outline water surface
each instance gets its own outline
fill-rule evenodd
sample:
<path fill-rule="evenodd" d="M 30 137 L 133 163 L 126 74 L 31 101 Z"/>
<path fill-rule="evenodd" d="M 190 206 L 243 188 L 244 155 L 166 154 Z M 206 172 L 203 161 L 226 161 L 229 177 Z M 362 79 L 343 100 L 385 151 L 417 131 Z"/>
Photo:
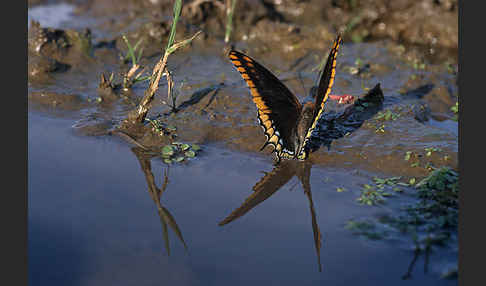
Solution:
<path fill-rule="evenodd" d="M 126 144 L 110 137 L 92 138 L 75 136 L 70 127 L 74 121 L 69 118 L 53 118 L 30 111 L 29 116 L 29 236 L 29 272 L 31 285 L 152 285 L 156 284 L 183 285 L 320 285 L 411 285 L 455 285 L 457 281 L 437 280 L 442 259 L 439 255 L 430 257 L 429 274 L 423 274 L 423 257 L 418 259 L 411 281 L 401 280 L 413 257 L 413 251 L 407 247 L 359 239 L 342 227 L 350 217 L 369 216 L 384 209 L 358 206 L 354 199 L 356 192 L 335 192 L 338 186 L 351 190 L 369 179 L 370 174 L 351 172 L 312 167 L 310 177 L 310 183 L 317 224 L 322 234 L 322 247 L 320 253 L 322 272 L 318 272 L 318 261 L 314 241 L 310 203 L 299 180 L 295 177 L 270 197 L 239 218 L 224 226 L 218 226 L 219 222 L 241 205 L 252 192 L 251 187 L 273 168 L 269 157 L 227 151 L 216 146 L 206 146 L 201 156 L 185 164 L 171 166 L 168 172 L 169 182 L 160 202 L 173 216 L 187 245 L 187 251 L 173 231 L 169 230 L 170 257 L 165 249 L 161 222 L 138 159 Z M 161 187 L 166 167 L 159 159 L 152 159 L 151 168 L 157 185 Z"/>

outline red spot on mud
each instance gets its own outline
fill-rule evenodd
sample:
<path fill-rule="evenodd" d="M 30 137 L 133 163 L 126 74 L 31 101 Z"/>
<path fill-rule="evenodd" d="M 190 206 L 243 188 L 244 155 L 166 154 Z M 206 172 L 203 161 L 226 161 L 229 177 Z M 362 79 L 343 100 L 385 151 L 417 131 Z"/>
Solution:
<path fill-rule="evenodd" d="M 347 104 L 352 103 L 355 99 L 355 97 L 351 95 L 343 94 L 345 95 L 336 95 L 330 94 L 329 97 L 329 99 L 333 100 L 338 101 L 339 104 Z"/>

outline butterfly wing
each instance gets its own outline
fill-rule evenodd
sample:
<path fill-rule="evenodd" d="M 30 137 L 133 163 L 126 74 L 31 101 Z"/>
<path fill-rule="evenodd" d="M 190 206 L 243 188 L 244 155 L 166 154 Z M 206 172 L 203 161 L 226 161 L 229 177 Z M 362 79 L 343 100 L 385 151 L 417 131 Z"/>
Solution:
<path fill-rule="evenodd" d="M 258 110 L 258 121 L 264 130 L 267 140 L 262 149 L 268 145 L 272 145 L 279 159 L 286 154 L 293 156 L 295 148 L 293 137 L 295 127 L 302 108 L 301 104 L 298 100 L 282 82 L 267 69 L 245 54 L 232 50 L 229 54 L 230 59 L 245 81 L 250 89 L 253 101 L 256 105 Z"/>
<path fill-rule="evenodd" d="M 316 108 L 314 113 L 313 122 L 306 135 L 304 141 L 303 148 L 309 140 L 313 131 L 316 127 L 318 121 L 321 116 L 324 109 L 325 104 L 329 96 L 332 86 L 334 82 L 336 65 L 337 56 L 339 47 L 342 40 L 340 35 L 338 35 L 329 54 L 325 67 L 324 67 L 318 87 L 315 102 L 315 106 Z M 302 154 L 305 159 L 306 154 Z"/>

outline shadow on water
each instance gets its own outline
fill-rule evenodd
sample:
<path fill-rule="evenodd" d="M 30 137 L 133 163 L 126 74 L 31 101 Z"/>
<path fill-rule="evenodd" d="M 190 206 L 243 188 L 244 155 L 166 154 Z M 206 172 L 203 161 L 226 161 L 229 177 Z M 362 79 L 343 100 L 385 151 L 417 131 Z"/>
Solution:
<path fill-rule="evenodd" d="M 201 101 L 203 98 L 213 92 L 213 93 L 209 101 L 205 107 L 208 107 L 212 102 L 216 96 L 220 89 L 220 88 L 225 84 L 222 83 L 215 85 L 206 88 L 200 89 L 193 93 L 189 99 L 179 105 L 176 109 L 176 111 L 180 111 L 192 105 L 194 105 Z"/>
<path fill-rule="evenodd" d="M 248 197 L 240 207 L 236 209 L 222 221 L 218 224 L 221 226 L 225 225 L 244 215 L 252 209 L 273 195 L 290 180 L 295 176 L 297 176 L 301 183 L 304 190 L 304 194 L 308 197 L 312 221 L 312 226 L 319 270 L 321 273 L 322 269 L 320 258 L 320 251 L 322 243 L 322 236 L 317 223 L 316 215 L 311 193 L 310 178 L 312 163 L 309 161 L 284 160 L 279 164 L 270 172 L 265 174 L 252 188 L 254 192 Z"/>
<path fill-rule="evenodd" d="M 149 193 L 157 208 L 161 224 L 162 225 L 163 237 L 168 255 L 170 255 L 170 251 L 168 231 L 168 225 L 173 230 L 177 237 L 184 246 L 187 252 L 187 246 L 184 240 L 181 232 L 174 218 L 169 211 L 161 203 L 161 198 L 166 189 L 169 182 L 169 167 L 166 168 L 164 172 L 164 180 L 161 188 L 157 187 L 151 166 L 151 160 L 155 155 L 145 151 L 141 148 L 135 147 L 131 149 L 137 158 L 139 162 L 147 183 Z"/>
<path fill-rule="evenodd" d="M 420 86 L 412 90 L 407 91 L 401 95 L 405 96 L 410 97 L 422 98 L 430 92 L 432 91 L 435 86 L 434 84 L 426 84 L 421 86 Z"/>

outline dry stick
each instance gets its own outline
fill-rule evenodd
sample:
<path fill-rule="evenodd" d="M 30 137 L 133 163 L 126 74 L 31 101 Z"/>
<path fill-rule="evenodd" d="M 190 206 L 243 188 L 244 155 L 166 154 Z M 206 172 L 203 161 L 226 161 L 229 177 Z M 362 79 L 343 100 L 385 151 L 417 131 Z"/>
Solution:
<path fill-rule="evenodd" d="M 159 61 L 154 68 L 153 71 L 149 87 L 145 92 L 145 94 L 142 100 L 139 105 L 136 109 L 129 112 L 128 117 L 128 121 L 133 124 L 140 123 L 144 121 L 147 114 L 150 108 L 150 105 L 158 88 L 158 85 L 163 72 L 166 68 L 167 59 L 169 54 L 165 53 L 163 57 Z"/>
<path fill-rule="evenodd" d="M 134 64 L 126 75 L 128 79 L 129 77 L 129 79 L 132 78 L 135 73 L 141 66 L 137 64 L 135 64 L 135 66 Z"/>
<path fill-rule="evenodd" d="M 132 82 L 132 78 L 137 71 L 141 68 L 141 66 L 137 64 L 134 64 L 128 72 L 128 73 L 125 74 L 123 81 L 123 86 L 124 88 L 128 88 L 133 84 Z M 145 69 L 141 69 L 143 70 L 138 74 L 141 75 Z"/>

